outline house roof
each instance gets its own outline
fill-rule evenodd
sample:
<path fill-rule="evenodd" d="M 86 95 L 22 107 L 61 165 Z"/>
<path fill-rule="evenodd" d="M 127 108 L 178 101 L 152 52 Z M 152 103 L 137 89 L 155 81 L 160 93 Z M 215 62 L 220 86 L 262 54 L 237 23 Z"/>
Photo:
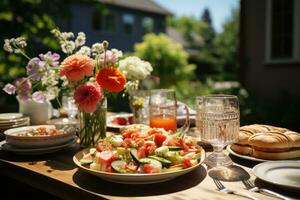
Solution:
<path fill-rule="evenodd" d="M 124 7 L 132 9 L 144 11 L 154 13 L 165 15 L 172 15 L 172 13 L 168 10 L 155 2 L 152 0 L 99 0 L 99 1 L 104 3 L 105 4 L 116 5 L 114 6 Z"/>

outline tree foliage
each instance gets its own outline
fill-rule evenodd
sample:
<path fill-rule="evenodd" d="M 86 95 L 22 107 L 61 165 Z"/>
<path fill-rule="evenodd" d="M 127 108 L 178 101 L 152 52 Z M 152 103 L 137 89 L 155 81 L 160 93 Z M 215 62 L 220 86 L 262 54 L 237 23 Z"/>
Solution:
<path fill-rule="evenodd" d="M 182 80 L 190 80 L 194 78 L 194 72 L 195 66 L 191 64 L 188 64 L 188 54 L 185 52 L 180 44 L 176 43 L 170 39 L 164 34 L 157 35 L 152 33 L 145 35 L 142 42 L 138 43 L 134 46 L 135 54 L 142 59 L 149 61 L 152 65 L 154 69 L 152 74 L 156 76 L 160 77 L 160 87 L 168 87 L 172 85 L 176 85 L 176 83 Z"/>
<path fill-rule="evenodd" d="M 234 76 L 231 78 L 237 78 L 238 74 L 239 66 L 239 15 L 239 9 L 236 8 L 232 10 L 231 15 L 226 21 L 223 25 L 223 31 L 217 35 L 214 41 L 215 48 L 215 52 L 217 56 L 218 60 L 217 65 L 222 66 L 224 72 L 229 73 L 230 73 Z"/>

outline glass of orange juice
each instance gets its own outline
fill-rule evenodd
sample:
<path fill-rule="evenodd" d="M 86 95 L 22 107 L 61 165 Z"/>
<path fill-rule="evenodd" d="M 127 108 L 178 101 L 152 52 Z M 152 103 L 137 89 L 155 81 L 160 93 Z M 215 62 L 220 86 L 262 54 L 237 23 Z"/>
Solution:
<path fill-rule="evenodd" d="M 175 91 L 171 89 L 157 89 L 155 90 L 151 90 L 150 93 L 149 107 L 150 105 L 149 114 L 149 122 L 151 127 L 159 128 L 163 128 L 168 131 L 176 131 L 177 127 L 176 114 L 177 116 L 177 103 L 176 98 Z"/>

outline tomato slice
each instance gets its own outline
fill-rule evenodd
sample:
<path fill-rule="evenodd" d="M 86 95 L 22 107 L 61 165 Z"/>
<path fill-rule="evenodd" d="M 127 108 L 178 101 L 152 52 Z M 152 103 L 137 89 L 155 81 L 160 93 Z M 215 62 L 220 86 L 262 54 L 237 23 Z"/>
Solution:
<path fill-rule="evenodd" d="M 112 124 L 121 125 L 126 125 L 127 123 L 127 119 L 123 117 L 118 117 L 114 118 L 111 122 Z"/>
<path fill-rule="evenodd" d="M 141 147 L 137 150 L 137 155 L 139 159 L 147 157 L 148 154 L 147 151 L 146 147 L 143 146 Z"/>
<path fill-rule="evenodd" d="M 154 140 L 155 144 L 159 147 L 162 146 L 163 142 L 165 141 L 167 137 L 161 133 L 156 133 L 154 136 Z"/>
<path fill-rule="evenodd" d="M 100 151 L 99 159 L 100 163 L 105 163 L 109 164 L 113 161 L 113 157 L 114 157 L 112 152 L 110 151 L 102 151 L 101 153 Z"/>
<path fill-rule="evenodd" d="M 154 167 L 154 165 L 152 164 L 145 164 L 144 163 L 143 168 L 144 173 L 153 173 Z"/>

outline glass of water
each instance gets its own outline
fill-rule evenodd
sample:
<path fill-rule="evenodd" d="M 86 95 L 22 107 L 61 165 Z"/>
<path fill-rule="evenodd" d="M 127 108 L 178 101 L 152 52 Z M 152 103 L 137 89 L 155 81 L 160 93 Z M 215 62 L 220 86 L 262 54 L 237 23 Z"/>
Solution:
<path fill-rule="evenodd" d="M 214 151 L 206 159 L 206 164 L 211 167 L 222 166 L 227 166 L 232 165 L 232 161 L 229 156 L 223 153 L 223 148 L 227 145 L 236 142 L 238 139 L 240 120 L 239 103 L 237 97 L 232 95 L 210 95 L 203 98 L 201 109 L 201 118 L 202 124 L 201 141 L 209 143 L 213 146 Z"/>

